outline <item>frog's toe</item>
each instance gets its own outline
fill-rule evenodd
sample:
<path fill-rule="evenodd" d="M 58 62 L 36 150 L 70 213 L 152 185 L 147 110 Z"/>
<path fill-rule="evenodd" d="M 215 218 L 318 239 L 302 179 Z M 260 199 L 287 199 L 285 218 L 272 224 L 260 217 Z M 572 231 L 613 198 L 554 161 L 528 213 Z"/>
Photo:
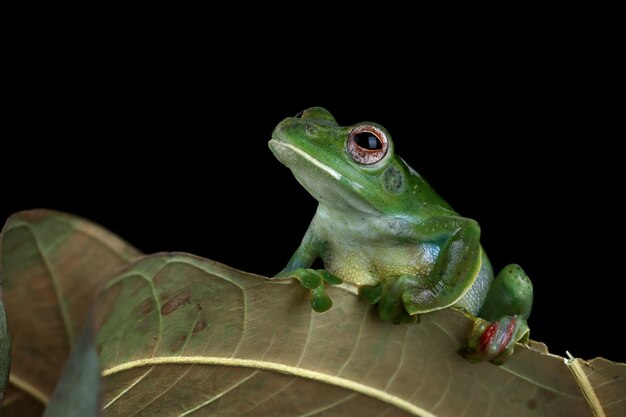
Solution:
<path fill-rule="evenodd" d="M 318 287 L 323 284 L 323 277 L 314 270 L 305 268 L 300 268 L 293 270 L 288 273 L 284 274 L 284 277 L 293 278 L 299 281 L 301 285 L 305 288 L 309 289 L 313 289 Z"/>
<path fill-rule="evenodd" d="M 395 280 L 384 284 L 381 292 L 378 310 L 380 318 L 384 321 L 396 323 L 405 323 L 416 322 L 418 318 L 417 314 L 413 314 L 405 308 L 405 304 L 403 300 L 403 294 L 409 286 L 415 285 L 411 276 L 403 276 Z"/>
<path fill-rule="evenodd" d="M 327 283 L 333 285 L 337 285 L 342 283 L 341 279 L 331 274 L 324 270 L 315 270 L 307 268 L 298 268 L 291 271 L 278 273 L 280 277 L 297 279 L 303 287 L 310 290 L 311 294 L 311 307 L 317 312 L 324 312 L 328 310 L 332 307 L 332 301 L 328 295 L 325 292 L 324 284 Z"/>
<path fill-rule="evenodd" d="M 397 323 L 414 323 L 418 321 L 418 315 L 411 315 L 404 309 L 400 307 L 400 301 L 398 298 L 390 297 L 387 291 L 384 301 L 382 301 L 383 285 L 379 283 L 376 285 L 366 285 L 359 287 L 359 296 L 367 301 L 371 304 L 375 304 L 380 303 L 379 308 L 379 316 L 382 320 Z"/>
<path fill-rule="evenodd" d="M 358 291 L 361 298 L 365 300 L 371 304 L 375 304 L 379 303 L 381 298 L 382 292 L 382 288 L 383 288 L 381 283 L 374 285 L 364 285 L 360 286 Z"/>
<path fill-rule="evenodd" d="M 332 306 L 332 301 L 329 296 L 325 293 L 323 284 L 311 290 L 311 305 L 314 311 L 321 313 L 329 310 Z"/>
<path fill-rule="evenodd" d="M 338 285 L 343 283 L 342 279 L 332 274 L 325 270 L 321 269 L 316 271 L 322 278 L 325 282 L 331 285 Z"/>
<path fill-rule="evenodd" d="M 529 330 L 527 323 L 522 316 L 506 316 L 497 321 L 490 322 L 480 318 L 476 318 L 468 342 L 468 347 L 461 351 L 462 355 L 472 362 L 476 362 L 488 360 L 496 364 L 502 364 L 513 352 L 516 342 L 528 342 Z"/>
<path fill-rule="evenodd" d="M 397 299 L 388 299 L 382 298 L 378 308 L 379 316 L 381 320 L 394 323 L 394 324 L 407 323 L 414 323 L 418 321 L 418 315 L 410 315 L 403 307 L 401 300 Z"/>

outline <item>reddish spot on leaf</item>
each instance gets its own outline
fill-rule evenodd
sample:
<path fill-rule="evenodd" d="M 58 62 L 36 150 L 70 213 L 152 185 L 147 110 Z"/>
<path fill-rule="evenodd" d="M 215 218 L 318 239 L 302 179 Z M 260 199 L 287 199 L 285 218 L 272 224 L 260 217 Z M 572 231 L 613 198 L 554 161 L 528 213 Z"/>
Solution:
<path fill-rule="evenodd" d="M 162 306 L 161 311 L 162 315 L 167 315 L 171 313 L 190 300 L 190 294 L 185 290 L 170 299 Z"/>
<path fill-rule="evenodd" d="M 148 314 L 153 310 L 154 306 L 154 299 L 150 297 L 151 298 L 147 298 L 143 301 L 135 308 L 135 312 L 142 317 Z"/>
<path fill-rule="evenodd" d="M 175 352 L 179 350 L 183 345 L 186 340 L 187 336 L 185 335 L 181 335 L 175 340 L 170 349 L 172 351 L 170 352 Z"/>
<path fill-rule="evenodd" d="M 205 329 L 207 325 L 205 321 L 201 320 L 203 321 L 199 321 L 194 327 L 192 331 L 192 334 L 195 334 Z"/>
<path fill-rule="evenodd" d="M 552 391 L 544 389 L 541 389 L 540 391 L 542 395 L 548 403 L 554 401 L 557 397 L 557 395 Z"/>

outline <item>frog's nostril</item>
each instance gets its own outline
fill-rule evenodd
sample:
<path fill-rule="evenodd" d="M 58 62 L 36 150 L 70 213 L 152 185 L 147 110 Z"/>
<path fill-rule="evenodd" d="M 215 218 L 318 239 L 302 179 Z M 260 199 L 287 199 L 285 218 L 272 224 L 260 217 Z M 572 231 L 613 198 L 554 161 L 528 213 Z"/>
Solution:
<path fill-rule="evenodd" d="M 298 112 L 294 117 L 299 119 L 302 118 L 304 111 L 305 110 Z"/>

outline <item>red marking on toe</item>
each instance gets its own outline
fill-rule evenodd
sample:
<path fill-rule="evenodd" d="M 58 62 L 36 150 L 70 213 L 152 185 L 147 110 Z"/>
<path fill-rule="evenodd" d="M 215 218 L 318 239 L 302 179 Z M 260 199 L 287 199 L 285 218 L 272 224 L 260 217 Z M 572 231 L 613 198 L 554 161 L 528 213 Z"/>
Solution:
<path fill-rule="evenodd" d="M 507 346 L 513 335 L 513 332 L 516 326 L 516 318 L 512 317 L 507 327 L 505 335 L 499 348 L 499 352 L 500 352 Z"/>
<path fill-rule="evenodd" d="M 480 352 L 484 352 L 491 341 L 497 330 L 497 322 L 493 322 L 487 327 L 483 333 L 480 338 L 480 346 L 479 348 Z"/>

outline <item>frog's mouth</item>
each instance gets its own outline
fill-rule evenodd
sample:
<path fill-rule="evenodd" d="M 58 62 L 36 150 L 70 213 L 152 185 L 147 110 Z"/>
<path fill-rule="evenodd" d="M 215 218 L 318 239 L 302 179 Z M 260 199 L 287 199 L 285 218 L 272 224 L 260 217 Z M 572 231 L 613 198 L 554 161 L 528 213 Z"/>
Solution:
<path fill-rule="evenodd" d="M 367 200 L 365 196 L 365 188 L 360 184 L 348 178 L 332 168 L 326 165 L 293 144 L 274 138 L 269 141 L 268 145 L 278 160 L 290 169 L 300 184 L 315 198 L 322 204 L 344 210 L 355 209 L 361 212 L 373 215 L 380 215 L 380 211 L 374 208 Z"/>
<path fill-rule="evenodd" d="M 335 170 L 322 163 L 313 157 L 292 144 L 274 139 L 270 139 L 269 144 L 270 148 L 281 162 L 285 165 L 291 168 L 291 161 L 290 154 L 292 154 L 298 158 L 302 158 L 317 169 L 321 170 L 337 180 L 341 180 L 343 176 Z"/>

